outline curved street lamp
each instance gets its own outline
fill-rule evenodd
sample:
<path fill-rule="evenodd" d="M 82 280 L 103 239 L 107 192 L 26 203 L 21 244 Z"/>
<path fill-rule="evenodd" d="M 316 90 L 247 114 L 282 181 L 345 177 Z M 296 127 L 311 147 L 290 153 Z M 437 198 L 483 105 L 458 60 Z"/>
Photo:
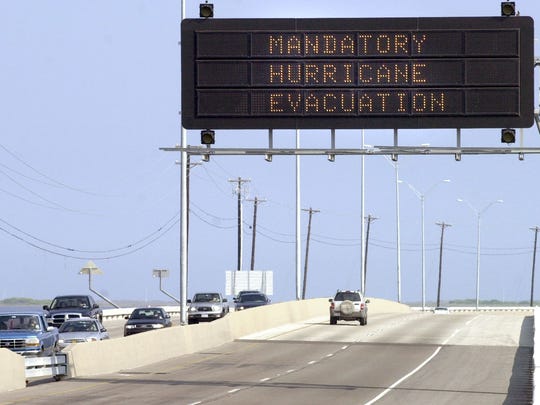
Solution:
<path fill-rule="evenodd" d="M 421 202 L 421 224 L 422 246 L 422 311 L 425 311 L 425 197 L 438 185 L 442 183 L 448 183 L 452 181 L 449 179 L 445 179 L 437 182 L 428 188 L 426 192 L 422 193 L 409 183 L 403 180 L 407 185 L 420 200 Z"/>
<path fill-rule="evenodd" d="M 456 201 L 466 203 L 470 209 L 474 212 L 477 218 L 477 236 L 476 269 L 476 309 L 478 312 L 479 306 L 479 300 L 480 278 L 480 228 L 481 218 L 482 214 L 486 212 L 490 207 L 497 203 L 503 203 L 504 201 L 500 199 L 492 201 L 485 206 L 480 211 L 476 208 L 468 201 L 459 197 Z"/>

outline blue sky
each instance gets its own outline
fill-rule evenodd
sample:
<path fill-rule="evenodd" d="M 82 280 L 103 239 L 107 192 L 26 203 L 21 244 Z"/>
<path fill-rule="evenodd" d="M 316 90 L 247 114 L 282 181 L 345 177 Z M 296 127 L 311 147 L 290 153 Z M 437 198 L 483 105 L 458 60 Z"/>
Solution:
<path fill-rule="evenodd" d="M 114 301 L 124 299 L 165 299 L 151 269 L 168 268 L 171 276 L 163 281 L 165 290 L 179 296 L 179 211 L 180 179 L 179 154 L 158 149 L 180 143 L 180 0 L 52 1 L 27 0 L 0 3 L 0 87 L 1 91 L 0 150 L 0 265 L 1 271 L 0 298 L 19 296 L 50 298 L 57 294 L 87 291 L 88 279 L 77 273 L 91 258 L 104 272 L 93 279 L 93 288 Z M 539 155 L 526 155 L 522 162 L 514 155 L 465 156 L 457 163 L 452 156 L 400 156 L 399 163 L 400 178 L 424 192 L 445 178 L 452 183 L 441 183 L 426 196 L 426 299 L 436 299 L 440 228 L 435 223 L 442 220 L 453 225 L 445 233 L 442 299 L 476 298 L 476 218 L 470 207 L 455 200 L 462 197 L 480 210 L 494 200 L 503 199 L 482 215 L 481 299 L 529 300 L 534 234 L 529 228 L 540 224 Z M 276 156 L 271 164 L 260 157 L 215 157 L 191 170 L 191 199 L 189 295 L 202 290 L 225 290 L 225 271 L 236 268 L 236 199 L 229 179 L 248 178 L 247 199 L 265 199 L 258 209 L 256 268 L 274 271 L 274 301 L 295 299 L 295 158 Z M 321 211 L 313 216 L 307 297 L 331 296 L 337 288 L 358 288 L 360 277 L 360 198 L 361 158 L 338 156 L 333 164 L 321 156 L 301 158 L 302 207 Z M 500 1 L 474 1 L 457 7 L 453 2 L 413 1 L 359 2 L 215 0 L 215 18 L 498 16 Z M 381 155 L 365 158 L 365 213 L 380 218 L 371 224 L 367 295 L 396 300 L 395 186 L 393 166 Z M 402 301 L 421 301 L 421 208 L 419 200 L 403 182 L 400 187 Z M 401 145 L 451 146 L 455 144 L 454 130 L 400 130 Z M 267 143 L 266 131 L 217 131 L 216 147 L 264 147 Z M 501 146 L 498 129 L 463 129 L 462 146 Z M 329 147 L 329 130 L 302 130 L 302 147 Z M 244 269 L 250 265 L 252 202 L 245 201 Z M 361 147 L 360 130 L 337 130 L 336 147 Z M 365 130 L 365 144 L 392 145 L 394 133 L 389 130 Z M 281 130 L 274 134 L 274 147 L 294 147 L 295 131 Z M 540 3 L 534 0 L 516 2 L 520 14 L 540 18 Z M 524 147 L 540 147 L 540 135 L 535 127 L 524 129 Z M 199 2 L 186 0 L 186 18 L 198 18 Z M 199 145 L 199 131 L 188 131 L 188 144 Z M 538 69 L 536 69 L 535 103 L 538 107 Z M 309 215 L 302 214 L 303 240 Z M 540 41 L 535 41 L 535 56 L 540 56 Z"/>

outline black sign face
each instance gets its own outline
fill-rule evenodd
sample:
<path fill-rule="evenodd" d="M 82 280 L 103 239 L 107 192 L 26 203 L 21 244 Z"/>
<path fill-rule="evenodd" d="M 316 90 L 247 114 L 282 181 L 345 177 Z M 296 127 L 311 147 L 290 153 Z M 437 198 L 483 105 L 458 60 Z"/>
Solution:
<path fill-rule="evenodd" d="M 467 18 L 332 19 L 186 19 L 182 23 L 182 125 L 189 129 L 398 128 L 447 128 L 530 127 L 533 123 L 534 96 L 533 20 L 529 17 Z"/>

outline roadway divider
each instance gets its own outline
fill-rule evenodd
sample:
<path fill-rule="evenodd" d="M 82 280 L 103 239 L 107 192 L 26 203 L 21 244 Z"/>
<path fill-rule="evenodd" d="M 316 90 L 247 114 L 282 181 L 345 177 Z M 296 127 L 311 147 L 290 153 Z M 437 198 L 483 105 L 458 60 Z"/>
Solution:
<path fill-rule="evenodd" d="M 57 381 L 67 375 L 67 354 L 63 353 L 57 353 L 53 356 L 33 357 L 25 357 L 25 364 L 26 370 L 25 374 L 27 379 L 31 378 L 47 376 L 53 377 Z"/>
<path fill-rule="evenodd" d="M 25 359 L 23 356 L 8 349 L 0 348 L 0 392 L 24 388 L 26 385 L 26 374 Z"/>

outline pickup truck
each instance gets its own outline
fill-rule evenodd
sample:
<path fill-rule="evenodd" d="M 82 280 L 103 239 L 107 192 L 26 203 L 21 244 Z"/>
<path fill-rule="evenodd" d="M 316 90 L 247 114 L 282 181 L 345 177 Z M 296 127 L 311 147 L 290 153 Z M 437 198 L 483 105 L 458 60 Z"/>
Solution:
<path fill-rule="evenodd" d="M 66 319 L 88 317 L 98 319 L 102 324 L 103 316 L 103 311 L 90 295 L 64 295 L 62 296 L 58 296 L 53 299 L 50 305 L 43 306 L 43 310 L 47 311 L 46 317 L 48 324 L 59 328 Z"/>
<path fill-rule="evenodd" d="M 196 293 L 193 298 L 193 300 L 186 300 L 189 305 L 188 312 L 188 324 L 195 324 L 201 322 L 209 322 L 224 317 L 229 311 L 229 307 L 227 299 L 223 297 L 220 293 L 213 292 L 207 293 Z"/>
<path fill-rule="evenodd" d="M 6 348 L 22 355 L 47 356 L 53 355 L 58 349 L 59 332 L 57 328 L 48 325 L 46 320 L 44 314 L 40 312 L 31 311 L 29 312 L 4 312 L 0 313 L 0 348 Z"/>

